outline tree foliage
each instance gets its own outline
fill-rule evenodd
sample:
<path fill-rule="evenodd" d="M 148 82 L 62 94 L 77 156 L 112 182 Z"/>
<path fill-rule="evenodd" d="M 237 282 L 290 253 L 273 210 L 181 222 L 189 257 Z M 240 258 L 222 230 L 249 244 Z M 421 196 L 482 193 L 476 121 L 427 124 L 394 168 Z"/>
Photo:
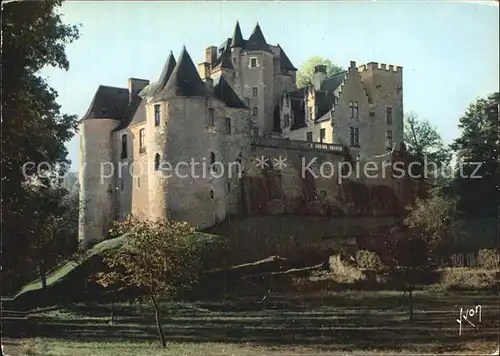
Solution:
<path fill-rule="evenodd" d="M 327 66 L 327 77 L 332 76 L 343 71 L 343 68 L 334 64 L 329 60 L 318 56 L 314 56 L 309 58 L 306 62 L 302 64 L 297 74 L 297 85 L 299 88 L 313 84 L 314 68 L 317 65 L 321 64 Z"/>
<path fill-rule="evenodd" d="M 154 221 L 142 220 L 131 216 L 125 220 L 120 229 L 131 234 L 126 243 L 118 249 L 112 249 L 105 252 L 103 258 L 108 270 L 97 275 L 97 280 L 100 285 L 119 291 L 128 290 L 140 291 L 144 297 L 149 298 L 155 308 L 159 335 L 162 345 L 166 346 L 160 320 L 159 302 L 161 298 L 172 298 L 180 292 L 190 288 L 197 282 L 203 269 L 204 256 L 210 248 L 211 242 L 203 238 L 191 227 L 186 223 L 162 219 Z"/>
<path fill-rule="evenodd" d="M 456 200 L 445 196 L 441 188 L 435 188 L 429 191 L 426 198 L 416 198 L 415 202 L 409 207 L 408 214 L 404 221 L 413 236 L 415 236 L 425 241 L 431 247 L 436 248 L 442 244 L 452 241 L 458 227 L 457 206 Z"/>
<path fill-rule="evenodd" d="M 52 66 L 67 70 L 69 66 L 64 47 L 78 37 L 78 31 L 76 27 L 64 24 L 58 10 L 62 2 L 58 0 L 39 1 L 13 2 L 2 5 L 2 108 L 1 167 L 3 234 L 2 274 L 10 281 L 21 281 L 29 277 L 35 266 L 26 264 L 30 252 L 28 247 L 36 243 L 38 227 L 33 224 L 36 219 L 35 201 L 40 190 L 32 190 L 28 187 L 26 175 L 33 175 L 41 162 L 45 163 L 37 173 L 53 172 L 64 173 L 67 154 L 65 143 L 69 141 L 74 134 L 76 127 L 76 120 L 74 116 L 62 114 L 56 100 L 57 94 L 38 73 L 44 66 Z M 23 173 L 23 165 L 29 162 L 34 163 Z"/>
<path fill-rule="evenodd" d="M 421 119 L 414 113 L 410 113 L 405 116 L 404 129 L 404 140 L 407 146 L 408 153 L 431 164 L 427 166 L 427 178 L 434 178 L 439 182 L 444 183 L 451 179 L 451 174 L 449 166 L 452 156 L 450 148 L 445 145 L 441 136 L 437 130 L 426 120 Z"/>
<path fill-rule="evenodd" d="M 460 198 L 459 208 L 468 215 L 475 216 L 498 216 L 499 168 L 500 161 L 499 156 L 499 112 L 500 94 L 497 92 L 480 99 L 470 105 L 465 114 L 459 120 L 459 127 L 461 131 L 461 136 L 455 140 L 451 146 L 457 155 L 457 171 L 455 185 L 456 192 Z"/>

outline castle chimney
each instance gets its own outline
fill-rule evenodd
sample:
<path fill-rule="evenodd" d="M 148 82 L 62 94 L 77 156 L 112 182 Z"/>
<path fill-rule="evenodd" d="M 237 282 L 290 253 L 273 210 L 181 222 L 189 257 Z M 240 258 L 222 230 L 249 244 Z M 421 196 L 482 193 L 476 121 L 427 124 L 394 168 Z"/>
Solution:
<path fill-rule="evenodd" d="M 317 64 L 314 68 L 313 82 L 315 90 L 319 90 L 327 75 L 326 70 L 327 72 L 327 68 L 326 65 Z"/>
<path fill-rule="evenodd" d="M 131 103 L 133 98 L 143 89 L 149 84 L 149 80 L 133 78 L 129 78 L 128 82 L 129 96 L 129 103 Z"/>
<path fill-rule="evenodd" d="M 210 63 L 206 62 L 203 62 L 198 64 L 198 71 L 200 76 L 202 80 L 205 80 L 205 78 L 209 78 L 210 76 Z"/>
<path fill-rule="evenodd" d="M 215 62 L 217 58 L 217 47 L 213 46 L 209 46 L 211 47 L 207 47 L 205 51 L 205 62 L 210 63 L 210 69 Z"/>

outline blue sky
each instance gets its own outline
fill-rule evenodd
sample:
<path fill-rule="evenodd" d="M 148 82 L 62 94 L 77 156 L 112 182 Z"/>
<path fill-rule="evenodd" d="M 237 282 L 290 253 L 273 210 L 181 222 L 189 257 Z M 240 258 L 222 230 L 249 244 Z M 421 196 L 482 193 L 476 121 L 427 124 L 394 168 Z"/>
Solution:
<path fill-rule="evenodd" d="M 245 39 L 249 36 L 258 20 L 268 43 L 281 45 L 297 68 L 309 57 L 315 55 L 327 58 L 344 67 L 353 59 L 359 64 L 372 61 L 400 65 L 404 68 L 403 88 L 405 112 L 413 111 L 436 126 L 447 144 L 459 135 L 457 124 L 459 118 L 476 98 L 499 90 L 499 7 L 477 3 L 439 2 L 313 2 L 127 2 L 68 1 L 62 6 L 63 20 L 69 24 L 81 24 L 81 37 L 66 48 L 71 67 L 67 72 L 47 67 L 41 73 L 58 92 L 63 112 L 83 116 L 98 86 L 103 85 L 127 87 L 127 78 L 134 77 L 156 80 L 171 49 L 177 57 L 184 44 L 195 62 L 204 61 L 204 49 L 211 45 L 219 45 L 226 37 L 231 37 L 235 22 L 239 20 Z M 73 172 L 77 170 L 78 150 L 78 135 L 68 145 Z"/>

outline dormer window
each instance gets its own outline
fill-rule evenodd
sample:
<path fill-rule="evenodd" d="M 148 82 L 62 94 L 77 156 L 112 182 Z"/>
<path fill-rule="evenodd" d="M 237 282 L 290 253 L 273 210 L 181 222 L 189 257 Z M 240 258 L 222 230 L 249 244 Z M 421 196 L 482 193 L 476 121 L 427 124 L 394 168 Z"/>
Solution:
<path fill-rule="evenodd" d="M 257 59 L 256 57 L 251 57 L 250 60 L 250 67 L 253 68 L 257 67 L 258 64 Z"/>

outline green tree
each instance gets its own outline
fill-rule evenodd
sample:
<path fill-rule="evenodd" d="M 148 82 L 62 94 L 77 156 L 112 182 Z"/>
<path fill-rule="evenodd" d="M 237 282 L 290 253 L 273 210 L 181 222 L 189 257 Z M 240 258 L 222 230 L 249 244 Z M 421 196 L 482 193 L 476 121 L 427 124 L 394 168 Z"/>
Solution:
<path fill-rule="evenodd" d="M 457 212 L 457 203 L 455 199 L 446 196 L 441 188 L 437 187 L 429 191 L 427 197 L 423 198 L 416 198 L 415 202 L 408 208 L 408 214 L 404 222 L 413 235 L 422 239 L 434 250 L 444 244 L 452 242 L 457 230 L 459 223 Z"/>
<path fill-rule="evenodd" d="M 458 225 L 456 214 L 456 201 L 445 196 L 440 188 L 433 188 L 428 194 L 426 198 L 417 198 L 413 204 L 408 208 L 408 214 L 404 221 L 410 235 L 387 242 L 387 251 L 390 257 L 388 264 L 390 274 L 395 278 L 403 281 L 404 292 L 408 294 L 408 301 L 410 320 L 413 316 L 413 307 L 412 294 L 420 278 L 433 272 L 434 261 L 440 248 L 445 244 L 452 241 Z"/>
<path fill-rule="evenodd" d="M 327 66 L 327 77 L 334 75 L 343 71 L 343 68 L 334 64 L 329 60 L 318 56 L 314 56 L 309 58 L 306 62 L 302 64 L 297 74 L 297 85 L 299 88 L 313 84 L 314 68 L 317 65 L 321 64 Z"/>
<path fill-rule="evenodd" d="M 10 282 L 3 285 L 7 290 L 30 276 L 34 271 L 34 267 L 25 263 L 29 260 L 29 247 L 37 237 L 32 223 L 35 212 L 33 200 L 36 193 L 26 188 L 27 182 L 26 175 L 33 175 L 41 162 L 47 162 L 46 166 L 40 166 L 42 172 L 57 170 L 61 173 L 65 170 L 64 164 L 67 156 L 65 145 L 74 134 L 76 127 L 76 117 L 62 114 L 56 100 L 57 94 L 38 73 L 44 66 L 54 66 L 66 70 L 69 66 L 64 47 L 78 37 L 77 27 L 65 25 L 58 10 L 61 5 L 61 0 L 13 2 L 2 5 L 2 106 L 1 165 L 2 169 L 1 180 L 2 187 L 1 200 L 3 220 L 2 229 L 3 248 L 2 259 L 2 275 Z M 23 173 L 23 165 L 30 162 L 35 163 L 29 166 Z"/>
<path fill-rule="evenodd" d="M 470 105 L 465 114 L 459 120 L 459 127 L 461 131 L 461 136 L 455 140 L 451 146 L 457 156 L 457 172 L 454 187 L 456 192 L 460 199 L 459 206 L 464 213 L 471 216 L 498 216 L 499 168 L 500 161 L 499 156 L 499 108 L 500 96 L 498 92 L 479 99 Z"/>
<path fill-rule="evenodd" d="M 210 242 L 203 238 L 191 227 L 186 223 L 167 220 L 147 221 L 140 220 L 134 217 L 130 217 L 124 221 L 123 226 L 131 235 L 125 244 L 117 249 L 109 250 L 103 253 L 103 260 L 108 269 L 97 274 L 97 280 L 100 285 L 110 289 L 139 291 L 143 297 L 148 298 L 154 307 L 158 332 L 162 346 L 166 347 L 166 342 L 161 325 L 161 320 L 159 304 L 162 298 L 172 298 L 180 292 L 190 288 L 197 282 L 203 269 L 204 254 L 209 250 L 208 246 Z"/>
<path fill-rule="evenodd" d="M 452 173 L 449 165 L 452 157 L 451 150 L 445 145 L 441 136 L 437 130 L 427 120 L 419 119 L 415 113 L 410 113 L 405 115 L 404 128 L 404 140 L 407 146 L 408 153 L 425 163 L 427 168 L 427 178 L 431 179 L 435 178 L 437 183 L 445 184 L 450 182 L 452 177 Z"/>

